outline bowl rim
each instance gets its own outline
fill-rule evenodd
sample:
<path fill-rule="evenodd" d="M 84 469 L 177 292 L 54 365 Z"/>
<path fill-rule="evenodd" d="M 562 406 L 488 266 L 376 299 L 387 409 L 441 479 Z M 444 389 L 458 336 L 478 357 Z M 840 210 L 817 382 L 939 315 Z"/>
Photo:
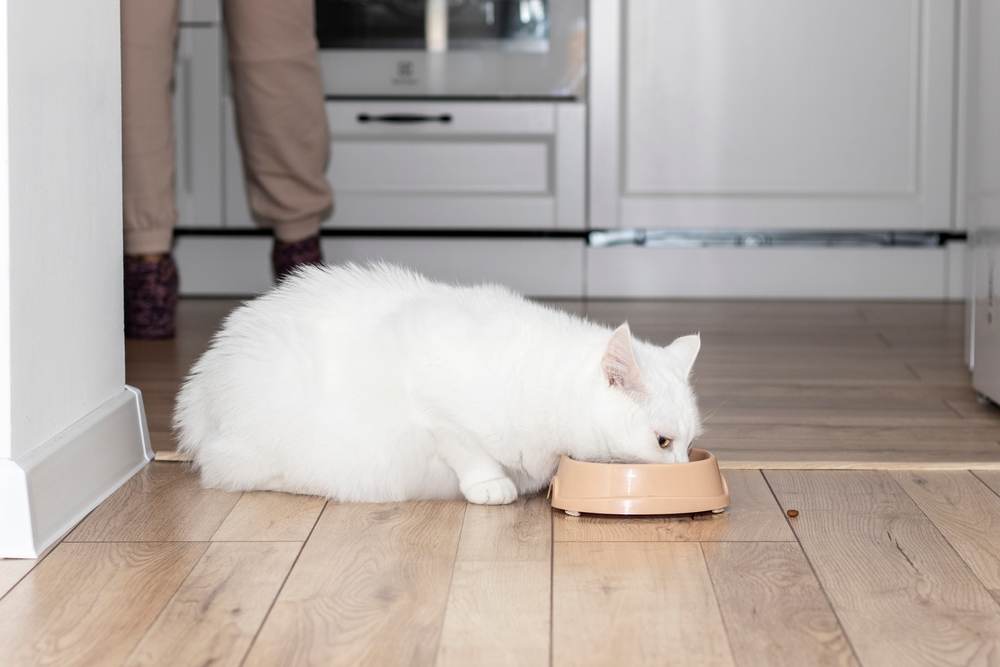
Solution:
<path fill-rule="evenodd" d="M 706 465 L 716 460 L 716 457 L 708 450 L 700 448 L 692 448 L 689 453 L 700 452 L 705 454 L 705 456 L 696 460 L 690 460 L 684 463 L 638 463 L 604 462 L 581 461 L 564 454 L 561 456 L 560 463 L 567 462 L 573 465 L 601 467 L 606 469 L 625 468 L 639 468 L 652 471 L 674 469 L 674 470 L 691 465 Z"/>

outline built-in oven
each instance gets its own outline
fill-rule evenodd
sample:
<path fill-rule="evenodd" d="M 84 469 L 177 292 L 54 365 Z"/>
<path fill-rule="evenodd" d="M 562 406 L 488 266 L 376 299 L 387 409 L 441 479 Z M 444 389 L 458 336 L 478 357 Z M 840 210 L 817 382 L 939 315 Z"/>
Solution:
<path fill-rule="evenodd" d="M 583 96 L 586 77 L 586 0 L 316 0 L 317 31 L 326 93 L 333 97 L 554 98 L 575 99 Z"/>

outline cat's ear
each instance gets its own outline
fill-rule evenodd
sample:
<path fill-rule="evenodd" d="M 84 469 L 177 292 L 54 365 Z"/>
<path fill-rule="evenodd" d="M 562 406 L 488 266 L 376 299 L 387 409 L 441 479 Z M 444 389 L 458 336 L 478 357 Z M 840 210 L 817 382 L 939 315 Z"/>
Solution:
<path fill-rule="evenodd" d="M 676 361 L 679 369 L 682 375 L 686 376 L 690 375 L 692 369 L 701 347 L 700 333 L 698 334 L 683 336 L 676 339 L 666 348 L 671 354 Z"/>
<path fill-rule="evenodd" d="M 617 328 L 613 333 L 609 341 L 601 362 L 605 378 L 611 386 L 616 386 L 628 391 L 639 392 L 642 387 L 640 371 L 635 357 L 630 329 L 627 321 Z"/>

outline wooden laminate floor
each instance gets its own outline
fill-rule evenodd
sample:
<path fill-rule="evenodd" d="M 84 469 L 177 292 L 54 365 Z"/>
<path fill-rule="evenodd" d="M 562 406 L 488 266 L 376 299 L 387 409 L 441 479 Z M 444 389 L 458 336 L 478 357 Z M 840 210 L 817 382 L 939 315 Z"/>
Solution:
<path fill-rule="evenodd" d="M 628 319 L 636 336 L 665 344 L 678 335 L 701 331 L 704 343 L 693 374 L 707 425 L 699 445 L 715 452 L 727 468 L 1000 469 L 1000 409 L 978 404 L 963 357 L 964 308 L 961 304 L 840 302 L 596 301 L 552 304 L 613 326 Z M 179 382 L 235 301 L 189 300 L 182 303 L 179 338 L 175 341 L 131 343 L 127 352 L 128 380 L 143 390 L 155 449 L 170 450 L 176 447 L 170 429 L 170 414 Z"/>
<path fill-rule="evenodd" d="M 696 383 L 710 416 L 704 444 L 726 462 L 733 504 L 725 515 L 637 519 L 564 516 L 537 496 L 503 507 L 472 506 L 459 501 L 340 505 L 312 497 L 204 490 L 186 464 L 151 463 L 38 561 L 0 561 L 0 664 L 508 665 L 1000 665 L 1000 415 L 976 402 L 961 361 L 961 309 L 943 304 L 605 302 L 561 305 L 611 323 L 628 317 L 638 335 L 660 341 L 700 328 L 705 340 Z M 129 375 L 144 391 L 156 447 L 171 449 L 167 414 L 177 382 L 231 302 L 190 301 L 183 304 L 181 337 L 175 342 L 129 345 Z"/>

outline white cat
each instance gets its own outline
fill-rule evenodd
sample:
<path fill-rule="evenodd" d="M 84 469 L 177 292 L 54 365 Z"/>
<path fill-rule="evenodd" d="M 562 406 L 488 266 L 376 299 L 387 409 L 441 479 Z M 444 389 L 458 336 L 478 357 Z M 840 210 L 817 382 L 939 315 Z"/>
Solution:
<path fill-rule="evenodd" d="M 265 489 L 321 495 L 344 501 L 391 501 L 465 496 L 472 503 L 503 504 L 547 486 L 561 454 L 592 461 L 684 462 L 701 422 L 688 377 L 700 347 L 700 336 L 684 336 L 663 348 L 632 339 L 627 323 L 614 331 L 529 301 L 499 286 L 459 287 L 433 282 L 401 268 L 378 266 L 305 268 L 269 293 L 241 306 L 229 316 L 209 349 L 194 366 L 179 395 L 175 417 L 181 448 L 193 455 L 205 485 L 234 490 Z"/>

